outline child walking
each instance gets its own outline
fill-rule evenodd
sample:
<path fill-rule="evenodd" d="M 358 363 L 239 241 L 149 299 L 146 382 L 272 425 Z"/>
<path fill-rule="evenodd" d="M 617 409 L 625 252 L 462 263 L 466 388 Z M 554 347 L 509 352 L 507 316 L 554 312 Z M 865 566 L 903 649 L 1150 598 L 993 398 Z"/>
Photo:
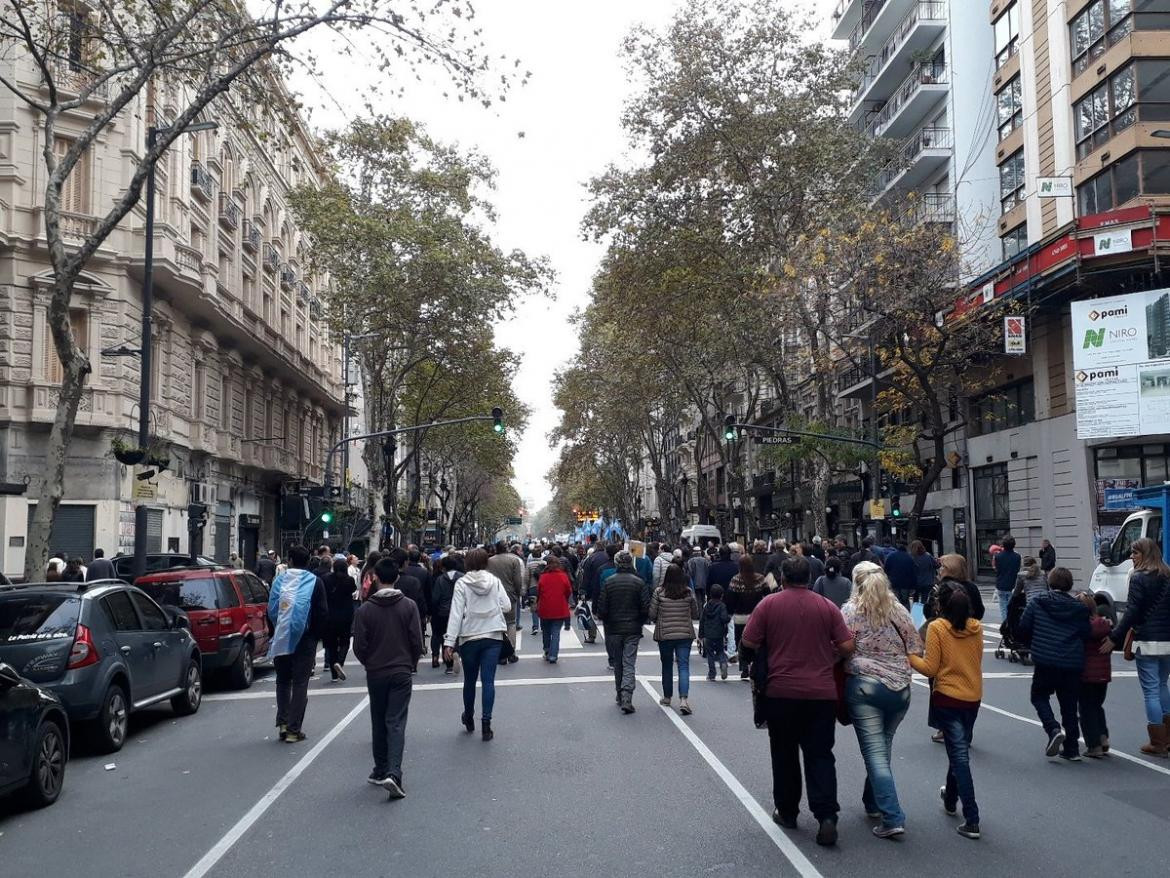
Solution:
<path fill-rule="evenodd" d="M 1081 728 L 1087 749 L 1084 755 L 1090 758 L 1102 758 L 1109 750 L 1109 734 L 1106 716 L 1103 707 L 1111 677 L 1111 655 L 1101 653 L 1101 646 L 1112 630 L 1112 621 L 1102 611 L 1091 594 L 1083 593 L 1078 597 L 1091 611 L 1090 636 L 1085 645 L 1085 664 L 1079 692 L 1079 704 Z"/>
<path fill-rule="evenodd" d="M 723 587 L 717 584 L 710 588 L 709 598 L 703 609 L 700 625 L 699 636 L 704 646 L 708 665 L 707 680 L 715 680 L 716 664 L 718 664 L 722 680 L 726 680 L 728 676 L 728 657 L 726 651 L 726 639 L 731 617 L 727 608 L 723 601 Z"/>

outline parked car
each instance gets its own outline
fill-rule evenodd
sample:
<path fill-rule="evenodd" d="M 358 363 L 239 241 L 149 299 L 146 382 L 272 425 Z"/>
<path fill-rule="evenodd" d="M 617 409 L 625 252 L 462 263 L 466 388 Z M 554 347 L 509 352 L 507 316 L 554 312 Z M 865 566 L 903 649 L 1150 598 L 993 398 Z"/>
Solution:
<path fill-rule="evenodd" d="M 0 662 L 0 794 L 19 793 L 30 806 L 43 807 L 56 801 L 62 789 L 69 752 L 69 725 L 67 715 L 59 698 L 50 691 L 21 677 L 11 665 Z"/>
<path fill-rule="evenodd" d="M 180 553 L 148 553 L 146 557 L 144 574 L 180 567 L 191 566 L 193 562 L 190 554 Z M 134 556 L 119 554 L 110 559 L 113 564 L 117 578 L 128 584 L 132 584 L 134 580 Z M 196 556 L 194 564 L 201 566 L 216 566 L 217 562 L 211 559 L 200 556 Z"/>
<path fill-rule="evenodd" d="M 235 687 L 243 689 L 250 687 L 254 678 L 254 663 L 268 656 L 269 632 L 267 618 L 268 588 L 260 578 L 248 571 L 218 567 L 190 567 L 149 574 L 138 579 L 135 584 L 162 605 L 183 611 L 190 619 L 190 627 L 201 653 L 204 673 L 225 672 Z"/>
<path fill-rule="evenodd" d="M 0 587 L 0 660 L 11 665 L 18 674 L 58 695 L 71 721 L 85 723 L 97 746 L 107 753 L 119 750 L 125 742 L 130 713 L 167 700 L 179 716 L 196 713 L 202 699 L 202 669 L 199 650 L 183 615 L 167 612 L 141 590 L 117 580 L 102 580 L 89 583 L 39 583 Z"/>

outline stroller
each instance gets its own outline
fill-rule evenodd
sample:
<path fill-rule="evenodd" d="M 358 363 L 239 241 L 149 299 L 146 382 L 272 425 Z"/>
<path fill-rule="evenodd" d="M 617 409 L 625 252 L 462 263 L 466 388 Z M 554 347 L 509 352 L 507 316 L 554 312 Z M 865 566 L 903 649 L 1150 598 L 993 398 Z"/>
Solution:
<path fill-rule="evenodd" d="M 1027 603 L 1027 595 L 1023 589 L 1019 589 L 1011 596 L 1008 607 L 1007 617 L 1002 623 L 1000 628 L 1001 640 L 995 652 L 996 659 L 1008 658 L 1009 662 L 1014 663 L 1018 662 L 1026 666 L 1033 665 L 1028 646 L 1018 635 L 1018 627 Z"/>

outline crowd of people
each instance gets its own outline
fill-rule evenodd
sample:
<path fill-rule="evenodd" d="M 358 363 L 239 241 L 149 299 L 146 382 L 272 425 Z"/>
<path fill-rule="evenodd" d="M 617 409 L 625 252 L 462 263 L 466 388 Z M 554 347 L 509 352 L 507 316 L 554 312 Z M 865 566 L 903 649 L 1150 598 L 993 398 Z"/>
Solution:
<path fill-rule="evenodd" d="M 481 738 L 492 741 L 496 669 L 513 661 L 525 611 L 550 666 L 558 663 L 560 635 L 576 621 L 587 643 L 602 633 L 619 710 L 633 715 L 639 642 L 649 626 L 661 660 L 661 704 L 690 716 L 690 661 L 696 641 L 710 680 L 727 680 L 732 663 L 750 683 L 756 723 L 770 734 L 775 823 L 795 830 L 802 793 L 817 824 L 816 842 L 829 846 L 837 841 L 836 725 L 852 725 L 867 770 L 861 800 L 878 838 L 896 838 L 907 831 L 892 768 L 892 741 L 910 706 L 913 671 L 929 681 L 928 721 L 946 750 L 948 767 L 939 795 L 945 813 L 963 816 L 956 830 L 967 839 L 982 835 L 969 750 L 982 699 L 984 637 L 982 596 L 962 555 L 933 556 L 919 543 L 878 546 L 868 539 L 853 551 L 842 540 L 696 547 L 637 542 L 569 545 L 538 541 L 426 553 L 413 546 L 372 553 L 364 560 L 294 546 L 288 564 L 257 571 L 273 577 L 269 612 L 276 633 L 277 721 L 282 741 L 301 742 L 307 689 L 318 642 L 323 640 L 331 678 L 343 681 L 351 635 L 355 655 L 365 668 L 370 699 L 374 765 L 368 781 L 404 797 L 402 759 L 412 680 L 429 648 L 432 668 L 463 677 L 463 727 L 475 731 L 477 690 Z M 1111 673 L 1110 652 L 1121 647 L 1136 658 L 1150 733 L 1142 752 L 1166 757 L 1170 723 L 1170 571 L 1154 541 L 1136 541 L 1128 609 L 1115 628 L 1090 594 L 1076 593 L 1072 573 L 1045 558 L 1013 561 L 1014 541 L 1007 535 L 996 558 L 997 590 L 1025 605 L 1012 634 L 1027 643 L 1034 666 L 1031 697 L 1045 733 L 1045 755 L 1076 762 L 1083 756 L 1103 758 L 1110 748 L 1104 701 Z M 1015 578 L 1009 590 L 998 587 L 1009 571 Z M 1056 694 L 1061 717 L 1058 723 L 1049 703 Z"/>

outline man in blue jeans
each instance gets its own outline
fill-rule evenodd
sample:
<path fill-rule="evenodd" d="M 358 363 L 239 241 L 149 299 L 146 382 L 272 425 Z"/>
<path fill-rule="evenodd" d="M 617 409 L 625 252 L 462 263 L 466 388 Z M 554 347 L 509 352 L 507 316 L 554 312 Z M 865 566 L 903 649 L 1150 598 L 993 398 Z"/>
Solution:
<path fill-rule="evenodd" d="M 995 585 L 1000 609 L 1000 622 L 1006 621 L 1008 613 L 1008 606 L 1021 566 L 1022 558 L 1015 550 L 1016 542 L 1013 536 L 1006 534 L 1001 542 L 1002 551 L 996 555 L 993 562 L 996 573 L 996 581 Z"/>

